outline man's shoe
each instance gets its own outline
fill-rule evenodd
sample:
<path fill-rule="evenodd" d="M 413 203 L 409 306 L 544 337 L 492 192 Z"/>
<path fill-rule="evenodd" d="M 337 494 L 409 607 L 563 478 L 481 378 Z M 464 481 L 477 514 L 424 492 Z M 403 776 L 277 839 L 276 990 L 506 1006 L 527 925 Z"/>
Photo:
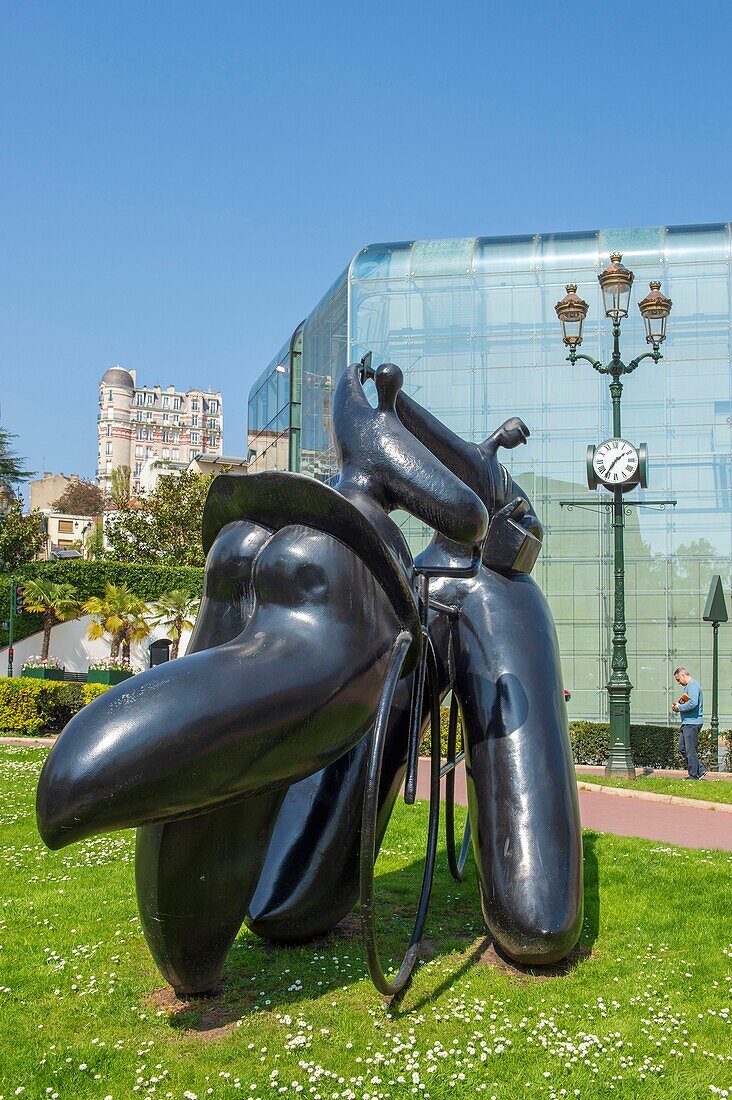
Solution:
<path fill-rule="evenodd" d="M 687 775 L 689 776 L 684 777 L 684 781 L 691 780 L 697 780 L 699 777 L 691 775 Z"/>

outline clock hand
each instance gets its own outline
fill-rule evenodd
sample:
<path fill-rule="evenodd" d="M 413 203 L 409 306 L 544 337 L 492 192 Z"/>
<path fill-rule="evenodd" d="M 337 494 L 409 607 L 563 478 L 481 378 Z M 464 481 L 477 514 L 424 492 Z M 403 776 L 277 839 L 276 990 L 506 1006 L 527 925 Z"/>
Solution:
<path fill-rule="evenodd" d="M 619 460 L 623 455 L 622 450 L 613 460 L 608 467 L 606 473 L 607 474 Z"/>

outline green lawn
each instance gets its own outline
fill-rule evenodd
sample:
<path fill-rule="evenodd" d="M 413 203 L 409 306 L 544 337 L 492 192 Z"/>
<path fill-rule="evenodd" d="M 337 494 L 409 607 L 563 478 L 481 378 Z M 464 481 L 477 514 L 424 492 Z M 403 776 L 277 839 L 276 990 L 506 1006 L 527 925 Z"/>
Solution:
<path fill-rule="evenodd" d="M 732 781 L 702 779 L 698 781 L 651 776 L 642 776 L 635 779 L 610 779 L 602 775 L 577 773 L 577 781 L 588 782 L 604 786 L 624 788 L 681 797 L 693 800 L 702 800 L 732 805 Z"/>
<path fill-rule="evenodd" d="M 458 887 L 440 864 L 427 931 L 429 956 L 400 1005 L 388 1009 L 367 980 L 355 921 L 323 941 L 296 949 L 271 948 L 243 931 L 227 965 L 224 994 L 218 1001 L 171 1010 L 145 946 L 135 911 L 132 835 L 95 839 L 55 854 L 44 849 L 34 829 L 33 790 L 45 750 L 0 748 L 0 871 L 2 906 L 0 925 L 0 1098 L 130 1100 L 304 1097 L 310 1100 L 377 1100 L 382 1097 L 619 1097 L 696 1098 L 732 1095 L 730 853 L 691 850 L 591 833 L 585 834 L 586 918 L 580 949 L 570 964 L 542 977 L 497 964 L 485 943 L 474 872 Z M 383 902 L 387 955 L 407 936 L 411 907 L 417 893 L 425 808 L 401 808 L 387 836 L 377 885 Z"/>

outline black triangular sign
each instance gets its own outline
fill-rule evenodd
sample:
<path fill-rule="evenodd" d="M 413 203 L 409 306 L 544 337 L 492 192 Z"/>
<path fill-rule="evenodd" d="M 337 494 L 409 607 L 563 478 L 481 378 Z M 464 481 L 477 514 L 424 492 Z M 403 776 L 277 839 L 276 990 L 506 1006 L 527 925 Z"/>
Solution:
<path fill-rule="evenodd" d="M 721 576 L 715 575 L 712 579 L 703 616 L 704 621 L 713 622 L 728 622 L 728 614 L 723 591 Z"/>

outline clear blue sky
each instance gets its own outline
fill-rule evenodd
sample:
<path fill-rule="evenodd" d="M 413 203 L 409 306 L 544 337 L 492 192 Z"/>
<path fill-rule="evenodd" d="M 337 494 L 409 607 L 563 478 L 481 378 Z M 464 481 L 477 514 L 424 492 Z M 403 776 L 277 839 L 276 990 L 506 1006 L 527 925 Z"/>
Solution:
<path fill-rule="evenodd" d="M 550 4 L 534 2 L 258 2 L 81 2 L 8 0 L 0 5 L 0 416 L 33 468 L 95 475 L 97 380 L 117 361 L 148 383 L 210 384 L 225 394 L 225 451 L 240 454 L 245 447 L 246 399 L 251 382 L 360 246 L 379 241 L 729 220 L 732 215 L 731 5 L 727 2 Z"/>

